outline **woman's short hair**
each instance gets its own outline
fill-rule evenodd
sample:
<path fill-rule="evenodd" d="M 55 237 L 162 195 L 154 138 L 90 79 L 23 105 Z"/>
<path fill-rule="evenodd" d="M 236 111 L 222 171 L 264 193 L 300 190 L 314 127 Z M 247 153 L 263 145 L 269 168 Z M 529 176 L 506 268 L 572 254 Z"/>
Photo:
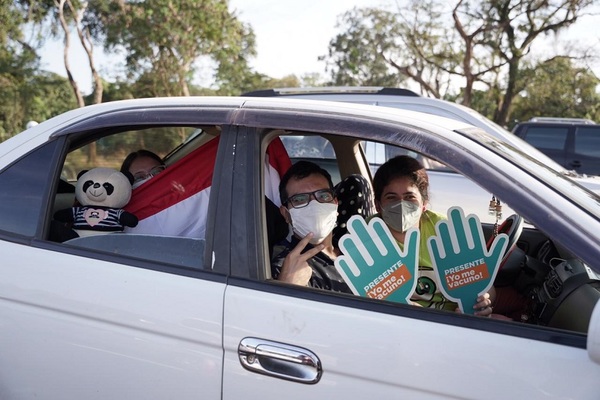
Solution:
<path fill-rule="evenodd" d="M 152 159 L 163 165 L 165 164 L 161 157 L 151 151 L 142 149 L 136 151 L 129 154 L 124 160 L 120 169 L 121 173 L 129 172 L 132 163 L 138 158 L 143 157 L 147 157 Z"/>
<path fill-rule="evenodd" d="M 413 157 L 405 155 L 401 155 L 390 159 L 380 166 L 376 172 L 373 181 L 374 194 L 377 201 L 380 201 L 385 187 L 393 180 L 399 178 L 409 178 L 418 189 L 424 202 L 429 201 L 429 181 L 427 173 L 423 165 Z"/>

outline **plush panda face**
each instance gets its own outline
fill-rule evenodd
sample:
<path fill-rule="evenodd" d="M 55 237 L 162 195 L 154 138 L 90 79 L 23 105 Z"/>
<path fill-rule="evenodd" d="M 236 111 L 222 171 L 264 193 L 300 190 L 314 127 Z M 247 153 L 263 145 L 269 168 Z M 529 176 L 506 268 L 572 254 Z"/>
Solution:
<path fill-rule="evenodd" d="M 102 206 L 112 208 L 122 208 L 128 203 L 131 197 L 131 184 L 129 179 L 122 173 L 113 169 L 107 168 L 95 168 L 82 174 L 78 179 L 76 186 L 76 197 L 80 204 L 86 206 Z"/>

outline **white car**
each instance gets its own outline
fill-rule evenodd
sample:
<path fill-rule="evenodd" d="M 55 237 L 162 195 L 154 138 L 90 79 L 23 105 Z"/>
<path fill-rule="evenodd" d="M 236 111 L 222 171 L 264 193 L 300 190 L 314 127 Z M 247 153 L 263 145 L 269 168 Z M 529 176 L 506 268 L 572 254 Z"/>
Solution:
<path fill-rule="evenodd" d="M 480 129 L 454 120 L 390 108 L 289 99 L 189 97 L 129 100 L 76 109 L 30 128 L 0 145 L 0 324 L 0 399 L 14 399 L 282 399 L 401 398 L 420 399 L 598 399 L 600 385 L 600 197 Z M 383 143 L 439 161 L 500 198 L 532 225 L 522 230 L 518 216 L 500 228 L 517 244 L 506 256 L 495 285 L 515 289 L 524 299 L 518 315 L 510 320 L 484 318 L 280 283 L 271 279 L 272 228 L 267 198 L 277 204 L 277 175 L 285 171 L 285 153 L 276 144 L 290 136 L 313 136 L 328 140 L 335 153 L 339 175 L 361 174 L 370 180 L 370 167 L 361 142 Z M 113 233 L 61 241 L 59 233 L 68 228 L 52 219 L 57 210 L 73 206 L 74 173 L 100 165 L 119 168 L 124 156 L 141 145 L 167 155 L 167 169 L 134 191 L 130 205 L 148 202 L 158 210 L 136 209 L 140 222 L 184 205 L 162 223 L 193 224 L 203 234 Z M 483 223 L 487 236 L 494 226 Z M 202 131 L 185 142 L 191 131 Z M 456 187 L 466 199 L 471 194 Z"/>

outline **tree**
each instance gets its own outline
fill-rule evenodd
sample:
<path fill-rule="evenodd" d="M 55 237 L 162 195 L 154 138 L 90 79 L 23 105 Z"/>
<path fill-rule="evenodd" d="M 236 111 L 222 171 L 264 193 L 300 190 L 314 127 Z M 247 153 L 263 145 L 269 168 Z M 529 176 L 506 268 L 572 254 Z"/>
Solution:
<path fill-rule="evenodd" d="M 490 37 L 486 45 L 495 50 L 500 58 L 506 62 L 507 66 L 503 97 L 494 116 L 494 120 L 502 125 L 506 125 L 510 116 L 512 102 L 519 92 L 520 88 L 518 86 L 521 62 L 529 52 L 533 42 L 542 35 L 549 34 L 555 34 L 576 22 L 586 8 L 594 4 L 594 0 L 557 0 L 553 1 L 511 0 L 488 0 L 481 2 L 481 7 L 472 14 L 474 18 L 485 18 L 491 26 L 498 30 L 495 37 Z"/>
<path fill-rule="evenodd" d="M 2 93 L 0 99 L 0 142 L 25 129 L 26 123 L 32 120 L 41 121 L 68 110 L 74 107 L 67 82 L 64 78 L 50 73 L 39 72 L 39 60 L 34 47 L 25 41 L 22 27 L 28 20 L 35 21 L 40 21 L 44 13 L 38 13 L 35 8 L 12 1 L 0 0 L 0 17 L 4 23 L 0 25 L 0 82 Z"/>
<path fill-rule="evenodd" d="M 254 36 L 250 27 L 240 22 L 233 12 L 229 12 L 227 0 L 158 0 L 141 2 L 137 1 L 114 0 L 110 1 L 94 0 L 90 6 L 93 11 L 93 17 L 88 22 L 88 26 L 95 37 L 102 40 L 109 51 L 120 49 L 124 50 L 129 79 L 143 83 L 145 94 L 157 96 L 189 95 L 191 80 L 199 62 L 216 70 L 215 78 L 220 79 L 224 86 L 231 85 L 241 79 L 248 72 L 247 59 L 254 55 Z"/>
<path fill-rule="evenodd" d="M 341 15 L 336 26 L 342 32 L 330 41 L 328 55 L 319 58 L 327 61 L 327 70 L 331 76 L 331 84 L 338 86 L 397 86 L 403 81 L 402 76 L 394 72 L 386 58 L 382 55 L 387 51 L 395 48 L 394 37 L 400 36 L 400 27 L 394 20 L 395 16 L 391 13 L 384 10 L 369 8 L 361 9 L 355 8 Z"/>
<path fill-rule="evenodd" d="M 554 116 L 578 118 L 586 118 L 594 120 L 600 120 L 600 94 L 597 93 L 596 88 L 600 81 L 595 75 L 585 68 L 576 67 L 568 57 L 555 57 L 532 67 L 522 74 L 527 77 L 525 81 L 520 83 L 525 89 L 516 97 L 513 118 L 522 121 L 538 116 Z"/>
<path fill-rule="evenodd" d="M 339 26 L 343 31 L 331 40 L 327 60 L 334 84 L 351 84 L 355 85 L 393 83 L 409 79 L 419 85 L 421 92 L 439 98 L 455 98 L 468 107 L 473 100 L 473 92 L 477 84 L 487 87 L 490 92 L 498 96 L 492 119 L 505 126 L 510 115 L 512 101 L 521 89 L 518 85 L 521 64 L 535 40 L 543 35 L 557 32 L 573 24 L 593 2 L 593 0 L 558 0 L 554 1 L 522 0 L 457 0 L 450 9 L 447 2 L 439 0 L 409 0 L 396 12 L 368 8 L 364 9 L 355 9 L 341 16 Z M 448 13 L 452 14 L 452 23 L 448 25 Z M 454 88 L 457 84 L 461 86 L 458 95 Z M 387 80 L 392 75 L 396 80 Z"/>
<path fill-rule="evenodd" d="M 256 90 L 276 88 L 295 87 L 300 86 L 300 80 L 294 75 L 289 75 L 279 79 L 270 77 L 266 75 L 254 72 L 245 79 L 241 84 L 242 85 L 230 94 L 232 95 L 239 95 L 243 93 Z M 217 94 L 222 94 L 222 92 L 218 90 Z"/>
<path fill-rule="evenodd" d="M 72 86 L 80 107 L 85 105 L 84 99 L 76 81 L 73 78 L 68 61 L 70 37 L 70 25 L 66 18 L 70 16 L 72 24 L 75 27 L 79 41 L 86 54 L 94 86 L 93 95 L 93 104 L 97 104 L 102 103 L 103 87 L 103 82 L 96 68 L 94 57 L 94 47 L 91 35 L 88 28 L 84 24 L 84 18 L 87 12 L 88 6 L 88 1 L 66 0 L 53 0 L 58 10 L 58 17 L 64 36 L 64 41 L 65 45 L 64 52 L 64 63 L 67 71 L 67 75 Z M 68 6 L 68 13 L 65 13 L 65 6 Z"/>

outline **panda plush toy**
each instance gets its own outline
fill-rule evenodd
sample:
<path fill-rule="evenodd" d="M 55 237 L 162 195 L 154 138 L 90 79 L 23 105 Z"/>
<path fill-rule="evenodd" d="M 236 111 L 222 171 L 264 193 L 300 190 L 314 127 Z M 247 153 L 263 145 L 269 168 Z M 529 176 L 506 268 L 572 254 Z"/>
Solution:
<path fill-rule="evenodd" d="M 75 194 L 78 204 L 74 207 L 57 211 L 53 217 L 58 221 L 72 224 L 73 237 L 89 236 L 123 231 L 125 226 L 134 227 L 138 224 L 138 218 L 133 214 L 122 209 L 129 202 L 131 195 L 133 178 L 113 169 L 107 168 L 95 168 L 88 171 L 83 171 L 79 173 L 76 185 Z"/>

